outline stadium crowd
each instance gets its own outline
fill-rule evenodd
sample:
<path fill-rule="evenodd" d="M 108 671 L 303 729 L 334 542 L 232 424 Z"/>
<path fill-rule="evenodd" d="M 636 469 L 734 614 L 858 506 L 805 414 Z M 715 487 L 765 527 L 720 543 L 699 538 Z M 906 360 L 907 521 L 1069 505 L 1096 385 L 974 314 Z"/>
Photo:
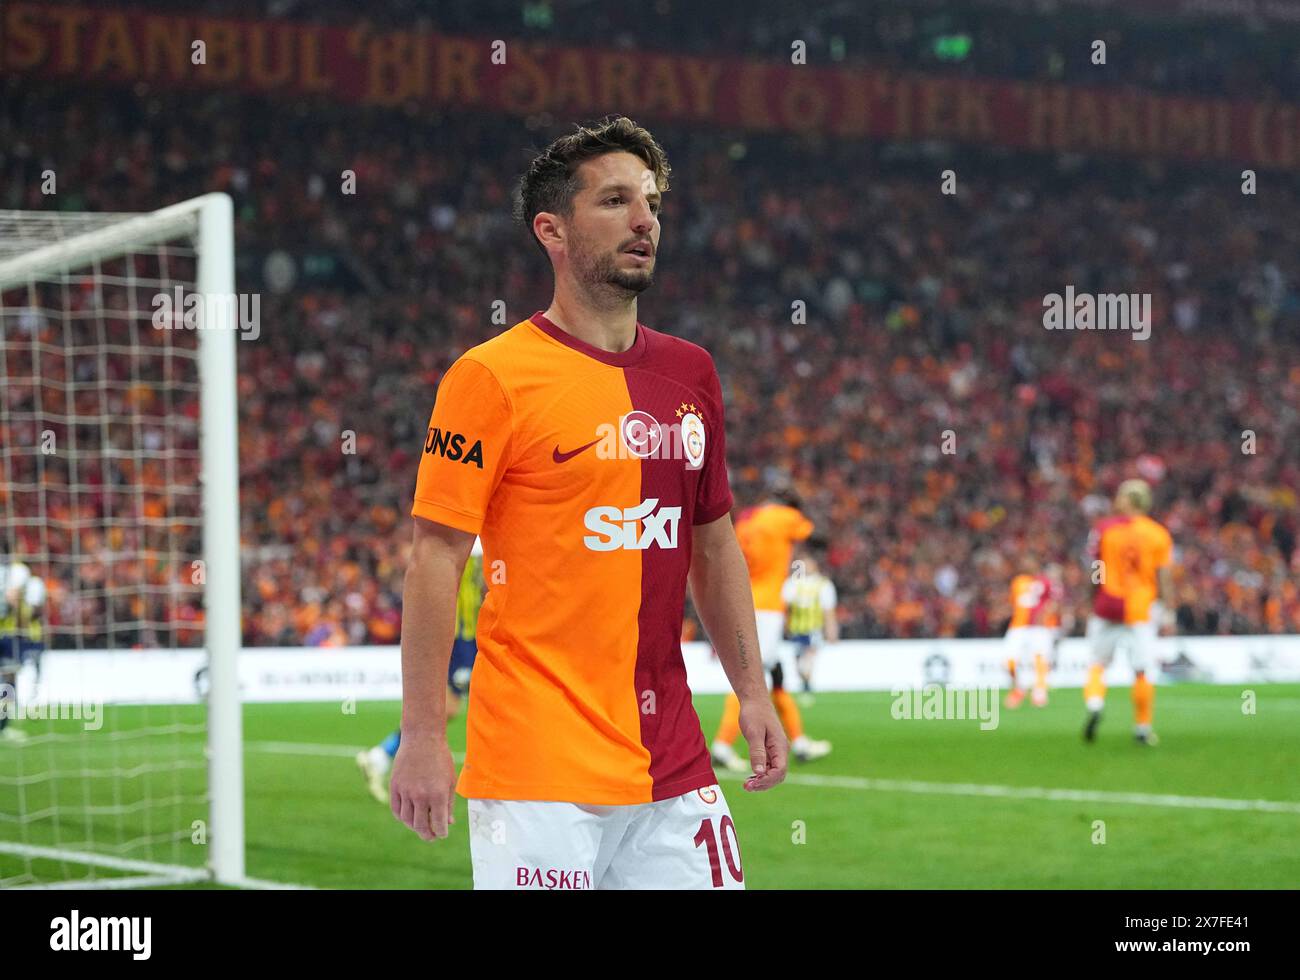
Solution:
<path fill-rule="evenodd" d="M 641 297 L 641 322 L 706 346 L 724 382 L 730 474 L 740 508 L 789 482 L 826 541 L 845 637 L 993 636 L 1006 625 L 1008 583 L 1026 553 L 1063 563 L 1075 632 L 1082 629 L 1090 592 L 1083 550 L 1088 530 L 1122 477 L 1144 475 L 1156 486 L 1155 514 L 1175 536 L 1179 628 L 1190 633 L 1300 632 L 1300 230 L 1300 199 L 1291 184 L 1246 197 L 1232 174 L 1129 160 L 1054 159 L 953 148 L 870 147 L 686 129 L 643 120 L 666 147 L 676 175 L 665 202 L 657 284 Z M 243 290 L 261 284 L 261 336 L 238 345 L 244 632 L 246 645 L 390 643 L 397 638 L 416 463 L 440 376 L 461 352 L 503 329 L 490 318 L 501 300 L 511 325 L 550 303 L 550 269 L 510 214 L 512 184 L 529 155 L 563 128 L 563 121 L 502 118 L 284 104 L 241 95 L 144 93 L 124 98 L 6 80 L 0 121 L 0 208 L 141 211 L 216 189 L 234 196 Z M 141 568 L 113 550 L 140 544 L 127 530 L 104 538 L 85 530 L 78 545 L 93 575 L 157 586 L 111 611 L 51 582 L 51 620 L 58 646 L 198 642 L 190 569 Z M 1043 298 L 1072 284 L 1079 291 L 1151 294 L 1151 335 L 1044 329 Z M 339 263 L 338 278 L 280 286 L 262 277 L 263 261 L 274 251 L 325 251 Z M 50 166 L 60 173 L 57 200 L 41 195 L 38 174 Z M 940 193 L 938 173 L 950 166 L 960 175 L 956 195 Z M 47 548 L 25 524 L 16 535 L 29 553 Z M 104 494 L 83 499 L 83 519 L 104 508 Z M 342 171 L 356 172 L 356 195 L 340 192 Z M 173 548 L 197 554 L 192 533 Z M 194 418 L 192 398 L 171 411 Z M 49 327 L 29 312 L 28 333 Z"/>

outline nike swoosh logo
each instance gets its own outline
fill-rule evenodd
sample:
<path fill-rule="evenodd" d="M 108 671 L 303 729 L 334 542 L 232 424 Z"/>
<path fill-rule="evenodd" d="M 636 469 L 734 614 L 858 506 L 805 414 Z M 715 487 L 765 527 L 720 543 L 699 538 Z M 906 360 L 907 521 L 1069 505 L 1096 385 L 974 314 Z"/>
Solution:
<path fill-rule="evenodd" d="M 599 438 L 587 444 L 569 452 L 561 453 L 557 443 L 553 451 L 553 460 L 557 463 L 562 463 L 570 459 L 595 445 L 601 440 Z"/>

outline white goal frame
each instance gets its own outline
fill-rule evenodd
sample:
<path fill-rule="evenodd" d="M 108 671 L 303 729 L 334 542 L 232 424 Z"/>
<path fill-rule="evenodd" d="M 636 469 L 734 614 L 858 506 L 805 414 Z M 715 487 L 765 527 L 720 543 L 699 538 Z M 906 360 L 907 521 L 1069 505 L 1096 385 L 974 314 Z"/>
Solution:
<path fill-rule="evenodd" d="M 241 604 L 236 385 L 236 304 L 205 304 L 203 328 L 198 330 L 198 364 L 200 384 L 200 442 L 202 485 L 205 631 L 204 641 L 208 657 L 208 785 L 210 825 L 207 829 L 209 875 L 219 883 L 237 885 L 246 882 L 245 867 L 242 723 L 238 683 L 238 657 L 241 646 Z M 151 213 L 143 214 L 0 261 L 0 291 L 27 283 L 31 278 L 69 272 L 134 249 L 187 238 L 197 245 L 196 289 L 201 296 L 234 295 L 233 200 L 225 193 L 210 193 Z M 174 872 L 179 879 L 193 877 L 193 869 L 166 866 L 134 867 L 143 862 L 123 862 L 90 853 L 62 854 L 65 859 L 124 870 Z"/>

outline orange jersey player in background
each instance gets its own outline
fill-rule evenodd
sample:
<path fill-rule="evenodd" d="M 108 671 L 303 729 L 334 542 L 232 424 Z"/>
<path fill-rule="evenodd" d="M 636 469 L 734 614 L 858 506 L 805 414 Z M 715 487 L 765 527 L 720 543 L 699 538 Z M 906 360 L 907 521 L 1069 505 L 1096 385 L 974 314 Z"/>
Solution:
<path fill-rule="evenodd" d="M 1094 565 L 1097 588 L 1087 629 L 1094 660 L 1083 692 L 1088 715 L 1083 737 L 1093 742 L 1104 705 L 1105 693 L 1104 673 L 1118 646 L 1124 646 L 1136 676 L 1131 694 L 1135 709 L 1135 739 L 1145 745 L 1157 744 L 1153 724 L 1154 686 L 1147 674 L 1160 626 L 1172 627 L 1172 613 L 1163 602 L 1172 599 L 1172 539 L 1167 529 L 1146 515 L 1151 505 L 1151 490 L 1145 481 L 1134 479 L 1121 484 L 1114 502 L 1114 513 L 1097 523 L 1089 539 L 1089 555 Z"/>
<path fill-rule="evenodd" d="M 809 738 L 804 732 L 799 707 L 784 685 L 785 677 L 796 678 L 797 670 L 790 646 L 783 641 L 785 610 L 782 589 L 789 572 L 794 545 L 810 536 L 815 525 L 800 512 L 798 496 L 791 491 L 777 494 L 774 498 L 737 515 L 736 535 L 747 564 L 753 595 L 761 659 L 772 680 L 771 697 L 790 742 L 790 749 L 796 759 L 806 762 L 828 755 L 832 747 L 829 742 Z M 713 762 L 737 773 L 746 769 L 743 759 L 734 751 L 733 744 L 739 733 L 740 702 L 734 695 L 728 695 L 721 721 L 711 747 Z"/>
<path fill-rule="evenodd" d="M 1010 594 L 1012 613 L 1006 636 L 1008 651 L 1008 670 L 1011 682 L 1005 705 L 1009 709 L 1018 708 L 1023 701 L 1031 663 L 1034 671 L 1032 702 L 1037 708 L 1047 705 L 1047 682 L 1057 630 L 1060 624 L 1060 605 L 1061 585 L 1050 574 L 1040 572 L 1040 564 L 1036 556 L 1029 556 L 1024 561 L 1021 572 L 1012 581 Z"/>

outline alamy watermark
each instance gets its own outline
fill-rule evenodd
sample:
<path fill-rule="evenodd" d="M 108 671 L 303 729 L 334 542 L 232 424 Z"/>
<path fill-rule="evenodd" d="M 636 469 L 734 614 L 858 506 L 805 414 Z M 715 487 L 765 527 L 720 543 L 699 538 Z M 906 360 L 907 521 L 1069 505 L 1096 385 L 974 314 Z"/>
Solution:
<path fill-rule="evenodd" d="M 1064 294 L 1052 293 L 1044 297 L 1043 326 L 1049 330 L 1131 330 L 1135 341 L 1148 339 L 1151 329 L 1151 293 L 1109 294 L 1076 293 L 1073 285 L 1067 285 Z"/>
<path fill-rule="evenodd" d="M 960 688 L 933 683 L 920 687 L 908 688 L 892 687 L 891 716 L 896 720 L 978 720 L 982 731 L 995 730 L 999 725 L 1000 690 L 997 686 L 987 687 Z"/>
<path fill-rule="evenodd" d="M 260 294 L 235 294 L 188 292 L 178 283 L 171 292 L 159 292 L 150 300 L 153 308 L 152 324 L 155 329 L 237 329 L 243 340 L 256 340 L 260 335 Z"/>
<path fill-rule="evenodd" d="M 99 731 L 103 724 L 103 701 L 94 699 L 69 700 L 18 701 L 14 685 L 0 683 L 0 715 L 11 721 L 25 721 L 64 720 L 81 721 L 85 731 Z"/>

